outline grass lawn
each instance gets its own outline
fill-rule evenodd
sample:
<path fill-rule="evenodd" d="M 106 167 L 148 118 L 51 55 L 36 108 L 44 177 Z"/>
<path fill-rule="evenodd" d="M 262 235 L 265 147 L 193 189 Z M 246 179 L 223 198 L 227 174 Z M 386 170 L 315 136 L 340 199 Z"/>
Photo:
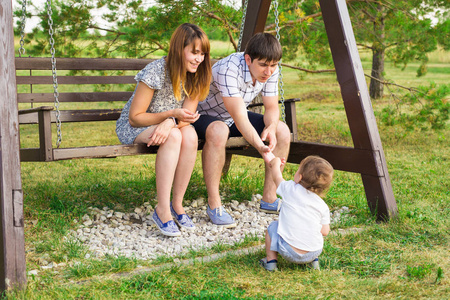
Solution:
<path fill-rule="evenodd" d="M 8 291 L 7 299 L 285 299 L 334 298 L 377 299 L 393 298 L 408 299 L 446 299 L 450 293 L 449 225 L 450 211 L 450 155 L 449 150 L 450 132 L 447 128 L 437 132 L 406 131 L 400 127 L 388 127 L 378 123 L 393 188 L 399 211 L 399 217 L 386 223 L 377 223 L 368 209 L 360 175 L 337 171 L 333 185 L 325 200 L 332 211 L 347 205 L 350 210 L 348 216 L 332 226 L 332 231 L 336 232 L 340 229 L 359 228 L 359 232 L 344 234 L 333 234 L 326 238 L 324 251 L 321 257 L 321 271 L 317 272 L 280 260 L 280 272 L 269 273 L 258 266 L 258 260 L 265 255 L 262 249 L 247 255 L 230 254 L 214 261 L 185 265 L 175 264 L 143 273 L 117 276 L 120 272 L 131 272 L 140 266 L 150 268 L 175 261 L 172 257 L 161 257 L 152 261 L 139 261 L 130 258 L 109 256 L 99 259 L 86 257 L 86 249 L 81 243 L 64 239 L 68 231 L 79 226 L 73 220 L 80 220 L 90 206 L 100 207 L 107 206 L 127 213 L 145 202 L 155 203 L 154 156 L 140 156 L 95 160 L 91 159 L 41 163 L 30 162 L 21 164 L 24 199 L 27 270 L 41 270 L 37 275 L 28 275 L 28 289 Z M 297 105 L 298 132 L 302 140 L 351 146 L 352 142 L 335 74 L 301 74 L 285 68 L 284 72 L 286 96 L 305 99 Z M 234 157 L 228 176 L 220 183 L 225 200 L 249 201 L 254 193 L 262 193 L 263 172 L 260 159 Z M 114 143 L 118 143 L 113 122 L 102 124 L 63 124 L 63 147 Z M 408 86 L 427 85 L 431 81 L 441 84 L 449 82 L 450 64 L 448 57 L 442 61 L 442 55 L 430 61 L 429 72 L 425 77 L 417 78 L 415 71 L 418 65 L 411 64 L 406 70 L 400 71 L 388 63 L 386 67 L 387 77 L 397 83 Z M 199 152 L 186 200 L 206 197 Z M 218 247 L 192 254 L 198 256 L 263 244 L 262 240 L 250 240 L 231 247 Z M 21 145 L 27 147 L 36 144 L 35 127 L 21 128 Z M 391 99 L 387 98 L 372 103 L 376 116 Z M 297 167 L 289 163 L 284 173 L 285 178 L 292 178 Z M 42 270 L 43 260 L 60 264 L 58 268 Z M 363 64 L 367 74 L 371 64 L 363 57 Z"/>

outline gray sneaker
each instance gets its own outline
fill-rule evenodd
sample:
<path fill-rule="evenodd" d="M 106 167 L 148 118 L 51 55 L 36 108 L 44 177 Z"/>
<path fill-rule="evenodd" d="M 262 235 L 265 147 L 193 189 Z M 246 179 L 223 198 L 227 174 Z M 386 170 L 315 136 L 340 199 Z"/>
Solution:
<path fill-rule="evenodd" d="M 269 262 L 267 262 L 267 258 L 264 258 L 259 261 L 259 262 L 262 267 L 268 271 L 277 271 L 277 260 L 272 260 Z"/>
<path fill-rule="evenodd" d="M 223 207 L 224 206 L 221 206 L 215 209 L 211 209 L 208 204 L 207 209 L 207 213 L 212 222 L 216 225 L 221 226 L 225 228 L 231 228 L 236 227 L 236 224 L 233 218 L 227 213 Z"/>
<path fill-rule="evenodd" d="M 309 263 L 308 262 L 308 267 L 310 267 L 312 269 L 316 270 L 320 270 L 320 267 L 319 260 L 317 257 L 316 259 Z"/>

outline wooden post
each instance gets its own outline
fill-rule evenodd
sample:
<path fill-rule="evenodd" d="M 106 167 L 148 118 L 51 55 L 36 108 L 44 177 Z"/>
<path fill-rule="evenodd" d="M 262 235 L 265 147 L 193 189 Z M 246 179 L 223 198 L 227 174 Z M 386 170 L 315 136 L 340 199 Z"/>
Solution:
<path fill-rule="evenodd" d="M 251 37 L 255 34 L 259 32 L 264 32 L 264 29 L 266 22 L 271 3 L 271 0 L 248 0 L 247 12 L 246 14 L 245 23 L 242 40 L 241 47 L 238 51 L 244 51 L 247 43 Z"/>
<path fill-rule="evenodd" d="M 397 207 L 393 193 L 383 150 L 364 75 L 345 0 L 319 0 L 330 46 L 342 95 L 352 137 L 355 149 L 371 150 L 377 170 L 377 176 L 361 174 L 369 206 L 372 212 L 376 212 L 378 219 L 387 219 L 397 214 Z"/>
<path fill-rule="evenodd" d="M 0 0 L 0 108 L 0 214 L 0 291 L 15 287 L 24 287 L 26 283 L 26 271 L 24 237 L 23 196 L 21 181 L 19 150 L 19 130 L 17 97 L 15 71 L 12 0 Z"/>

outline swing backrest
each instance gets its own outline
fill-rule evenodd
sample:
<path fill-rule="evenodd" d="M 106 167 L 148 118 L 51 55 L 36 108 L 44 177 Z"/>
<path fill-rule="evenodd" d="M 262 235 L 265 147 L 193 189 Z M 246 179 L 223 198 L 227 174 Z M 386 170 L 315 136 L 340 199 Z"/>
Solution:
<path fill-rule="evenodd" d="M 134 79 L 135 74 L 149 63 L 152 59 L 117 59 L 85 58 L 59 58 L 57 62 L 58 76 L 57 78 L 61 111 L 60 122 L 75 122 L 117 120 L 124 102 L 128 100 L 132 94 L 136 83 Z M 36 106 L 48 105 L 53 106 L 54 98 L 50 58 L 16 58 L 16 66 L 17 74 L 16 79 L 18 87 L 18 102 L 21 109 Z M 37 124 L 37 116 L 33 114 L 20 115 L 20 124 Z M 106 105 L 85 105 L 94 102 L 101 102 L 108 103 L 108 109 L 98 109 Z M 55 122 L 55 114 L 52 114 L 52 122 Z M 78 73 L 74 75 L 70 72 Z M 120 102 L 115 104 L 112 102 Z"/>

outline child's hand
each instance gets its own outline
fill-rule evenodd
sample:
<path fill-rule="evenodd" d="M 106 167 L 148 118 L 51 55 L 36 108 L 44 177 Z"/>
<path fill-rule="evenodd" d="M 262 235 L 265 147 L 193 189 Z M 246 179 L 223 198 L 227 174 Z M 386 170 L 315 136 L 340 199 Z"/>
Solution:
<path fill-rule="evenodd" d="M 270 163 L 275 157 L 275 155 L 271 152 L 273 151 L 267 151 L 269 152 L 264 152 L 262 155 L 263 158 L 266 163 Z"/>
<path fill-rule="evenodd" d="M 281 171 L 286 163 L 286 159 L 285 158 L 275 157 L 270 161 L 270 167 L 273 168 L 279 168 Z"/>

